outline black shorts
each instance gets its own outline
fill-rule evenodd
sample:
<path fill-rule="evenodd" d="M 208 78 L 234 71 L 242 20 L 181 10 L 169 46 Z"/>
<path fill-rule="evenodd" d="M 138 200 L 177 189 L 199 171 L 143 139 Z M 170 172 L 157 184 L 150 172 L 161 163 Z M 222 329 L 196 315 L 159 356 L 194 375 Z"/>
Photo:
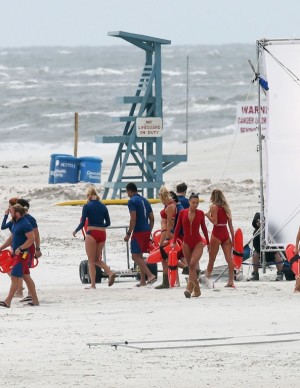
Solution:
<path fill-rule="evenodd" d="M 275 256 L 276 252 L 265 252 L 265 256 L 266 262 L 270 263 L 271 262 L 275 262 Z"/>
<path fill-rule="evenodd" d="M 275 262 L 275 256 L 276 252 L 265 252 L 265 258 L 267 263 L 274 262 Z M 253 251 L 257 253 L 260 255 L 260 253 L 255 250 Z M 260 260 L 261 262 L 261 258 L 260 256 Z"/>

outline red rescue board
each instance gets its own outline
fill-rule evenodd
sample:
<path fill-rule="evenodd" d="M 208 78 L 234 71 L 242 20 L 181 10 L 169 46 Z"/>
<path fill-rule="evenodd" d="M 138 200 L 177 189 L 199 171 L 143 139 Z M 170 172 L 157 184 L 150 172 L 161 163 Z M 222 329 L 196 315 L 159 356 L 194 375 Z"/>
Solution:
<path fill-rule="evenodd" d="M 163 255 L 164 253 L 166 260 L 168 257 L 168 255 L 172 248 L 173 239 L 171 239 L 167 245 L 163 247 L 160 247 L 156 248 L 152 251 L 150 253 L 147 259 L 146 258 L 146 263 L 153 264 L 160 262 L 163 260 L 162 254 L 161 250 L 163 250 Z M 178 254 L 180 252 L 182 248 L 182 244 L 181 240 L 177 239 L 174 249 Z"/>
<path fill-rule="evenodd" d="M 286 248 L 286 253 L 287 259 L 289 262 L 291 266 L 291 268 L 295 275 L 298 276 L 299 274 L 300 261 L 300 257 L 299 254 L 295 254 L 294 252 L 295 246 L 292 244 L 288 244 Z"/>
<path fill-rule="evenodd" d="M 170 250 L 168 257 L 168 275 L 170 287 L 174 287 L 177 279 L 178 271 L 178 257 L 177 252 L 173 249 Z"/>
<path fill-rule="evenodd" d="M 239 228 L 238 228 L 235 233 L 234 237 L 233 252 L 233 262 L 236 269 L 240 269 L 241 266 L 243 261 L 243 253 L 244 249 L 243 244 L 243 234 L 241 229 Z"/>

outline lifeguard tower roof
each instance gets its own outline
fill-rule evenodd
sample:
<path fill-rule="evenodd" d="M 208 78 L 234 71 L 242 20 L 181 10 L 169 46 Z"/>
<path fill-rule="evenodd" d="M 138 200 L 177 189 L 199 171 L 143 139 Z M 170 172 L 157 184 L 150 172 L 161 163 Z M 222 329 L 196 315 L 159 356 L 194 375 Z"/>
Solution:
<path fill-rule="evenodd" d="M 108 36 L 119 37 L 134 44 L 142 42 L 151 43 L 167 44 L 171 44 L 171 41 L 169 40 L 153 37 L 145 35 L 136 34 L 122 31 L 114 31 L 112 32 L 108 32 Z M 132 42 L 136 39 L 136 43 Z"/>

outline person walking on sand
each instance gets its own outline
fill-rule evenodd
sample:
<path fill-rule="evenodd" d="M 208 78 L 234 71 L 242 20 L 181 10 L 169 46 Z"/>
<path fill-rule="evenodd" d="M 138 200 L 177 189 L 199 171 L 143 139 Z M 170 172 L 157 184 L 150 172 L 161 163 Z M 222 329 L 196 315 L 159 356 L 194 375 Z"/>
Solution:
<path fill-rule="evenodd" d="M 168 268 L 168 257 L 167 253 L 163 249 L 170 241 L 173 238 L 174 232 L 175 221 L 177 212 L 176 204 L 171 195 L 168 189 L 164 186 L 162 186 L 159 191 L 159 196 L 161 201 L 164 206 L 160 213 L 161 219 L 161 232 L 159 246 L 162 260 L 163 276 L 163 280 L 161 284 L 155 287 L 155 289 L 169 289 Z"/>
<path fill-rule="evenodd" d="M 229 275 L 228 281 L 225 287 L 234 287 L 234 266 L 232 258 L 232 250 L 234 238 L 234 229 L 232 223 L 232 217 L 230 208 L 222 191 L 217 189 L 213 189 L 210 200 L 211 204 L 209 210 L 205 215 L 213 225 L 213 229 L 211 234 L 209 254 L 209 260 L 206 271 L 206 278 L 202 279 L 207 285 L 207 281 L 211 276 L 215 260 L 219 250 L 220 245 L 221 246 L 228 265 Z M 227 223 L 230 231 L 231 239 L 228 232 Z"/>
<path fill-rule="evenodd" d="M 1 230 L 4 230 L 9 229 L 10 232 L 12 232 L 12 228 L 14 224 L 14 222 L 11 218 L 8 222 L 8 217 L 10 213 L 10 208 L 17 203 L 18 199 L 17 197 L 14 197 L 10 199 L 9 200 L 8 208 L 5 211 L 1 226 Z M 15 294 L 15 297 L 23 298 L 23 280 L 21 277 L 19 281 L 19 286 Z M 21 301 L 23 302 L 26 301 L 22 299 Z M 7 274 L 10 276 L 10 273 Z"/>
<path fill-rule="evenodd" d="M 173 232 L 174 232 L 177 224 L 179 215 L 182 210 L 184 210 L 184 208 L 179 200 L 178 196 L 177 195 L 174 191 L 170 191 L 170 194 L 176 205 L 176 214 L 174 222 Z M 182 250 L 181 250 L 178 255 L 178 267 L 182 269 L 182 274 L 187 275 L 189 274 L 189 269 L 187 261 L 184 256 L 184 254 Z M 180 228 L 179 234 L 178 237 L 182 242 L 183 240 L 183 228 Z M 177 274 L 177 278 L 176 285 L 180 286 L 179 278 L 179 274 Z"/>
<path fill-rule="evenodd" d="M 185 209 L 189 207 L 189 201 L 187 197 L 186 199 L 187 186 L 185 182 L 178 184 L 176 187 L 176 192 L 179 200 L 181 204 Z"/>
<path fill-rule="evenodd" d="M 197 209 L 199 204 L 199 198 L 197 194 L 192 193 L 189 199 L 189 208 L 182 210 L 179 214 L 178 221 L 175 229 L 173 246 L 173 248 L 180 233 L 181 228 L 183 228 L 183 244 L 182 248 L 184 255 L 187 260 L 189 268 L 189 277 L 186 289 L 184 292 L 185 298 L 195 297 L 199 297 L 201 294 L 199 283 L 197 276 L 197 270 L 199 267 L 199 261 L 203 252 L 203 241 L 198 230 L 201 228 L 206 240 L 208 248 L 209 250 L 209 241 L 208 232 L 205 223 L 205 216 L 203 210 Z"/>
<path fill-rule="evenodd" d="M 40 236 L 38 227 L 36 219 L 30 214 L 28 212 L 30 205 L 29 201 L 25 199 L 21 198 L 17 200 L 17 203 L 21 205 L 25 210 L 25 214 L 24 216 L 26 219 L 31 225 L 33 229 L 34 235 L 34 242 L 29 249 L 30 253 L 30 266 L 31 268 L 31 263 L 34 259 L 35 258 L 39 258 L 43 255 L 42 254 L 40 247 Z M 19 284 L 18 289 L 16 293 L 16 296 L 23 296 L 23 281 L 22 277 L 19 281 Z M 19 301 L 21 302 L 32 301 L 32 297 L 28 290 L 28 295 L 24 298 Z"/>
<path fill-rule="evenodd" d="M 151 233 L 154 225 L 154 217 L 152 208 L 148 200 L 138 194 L 136 183 L 131 182 L 127 184 L 126 189 L 127 195 L 129 196 L 128 207 L 130 215 L 130 221 L 128 229 L 124 239 L 127 242 L 131 238 L 130 244 L 132 259 L 139 267 L 141 276 L 140 283 L 136 284 L 139 286 L 144 286 L 147 284 L 153 284 L 156 280 L 156 276 L 152 274 L 152 273 L 147 266 L 143 258 L 143 253 L 147 252 L 150 240 Z M 147 275 L 148 279 L 146 283 L 145 275 Z"/>
<path fill-rule="evenodd" d="M 25 217 L 25 210 L 21 205 L 17 204 L 10 208 L 13 222 L 12 233 L 10 237 L 0 246 L 0 251 L 7 247 L 11 246 L 13 251 L 13 266 L 11 272 L 11 286 L 8 295 L 4 301 L 0 301 L 0 307 L 10 308 L 11 302 L 18 288 L 19 279 L 23 277 L 24 280 L 32 297 L 32 301 L 27 303 L 28 305 L 33 306 L 39 305 L 39 301 L 36 292 L 35 285 L 30 275 L 29 264 L 31 258 L 29 248 L 34 242 L 34 233 L 32 227 Z"/>
<path fill-rule="evenodd" d="M 96 266 L 97 266 L 104 270 L 108 275 L 108 286 L 112 286 L 114 283 L 116 275 L 102 259 L 102 253 L 106 240 L 106 228 L 111 225 L 108 209 L 104 204 L 100 202 L 100 198 L 95 188 L 91 186 L 86 191 L 86 195 L 88 202 L 83 207 L 81 221 L 73 233 L 74 238 L 77 232 L 83 228 L 88 219 L 88 224 L 85 239 L 85 247 L 88 260 L 89 273 L 91 281 L 91 286 L 86 288 L 96 289 Z"/>

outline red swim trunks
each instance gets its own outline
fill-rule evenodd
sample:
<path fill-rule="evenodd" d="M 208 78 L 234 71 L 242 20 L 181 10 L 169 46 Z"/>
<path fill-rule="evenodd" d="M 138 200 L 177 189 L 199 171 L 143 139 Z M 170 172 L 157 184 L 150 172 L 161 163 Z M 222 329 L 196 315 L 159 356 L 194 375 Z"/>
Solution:
<path fill-rule="evenodd" d="M 30 255 L 31 254 L 27 253 L 27 257 L 28 258 L 24 259 L 22 257 L 24 253 L 19 254 L 21 255 L 14 255 L 13 258 L 13 266 L 11 272 L 11 276 L 22 278 L 24 274 L 27 275 L 29 275 L 30 274 L 29 267 L 31 259 L 30 260 Z"/>
<path fill-rule="evenodd" d="M 140 254 L 148 251 L 149 244 L 150 240 L 150 236 L 151 232 L 149 231 L 141 231 L 139 232 L 133 232 L 131 239 L 131 253 Z"/>

